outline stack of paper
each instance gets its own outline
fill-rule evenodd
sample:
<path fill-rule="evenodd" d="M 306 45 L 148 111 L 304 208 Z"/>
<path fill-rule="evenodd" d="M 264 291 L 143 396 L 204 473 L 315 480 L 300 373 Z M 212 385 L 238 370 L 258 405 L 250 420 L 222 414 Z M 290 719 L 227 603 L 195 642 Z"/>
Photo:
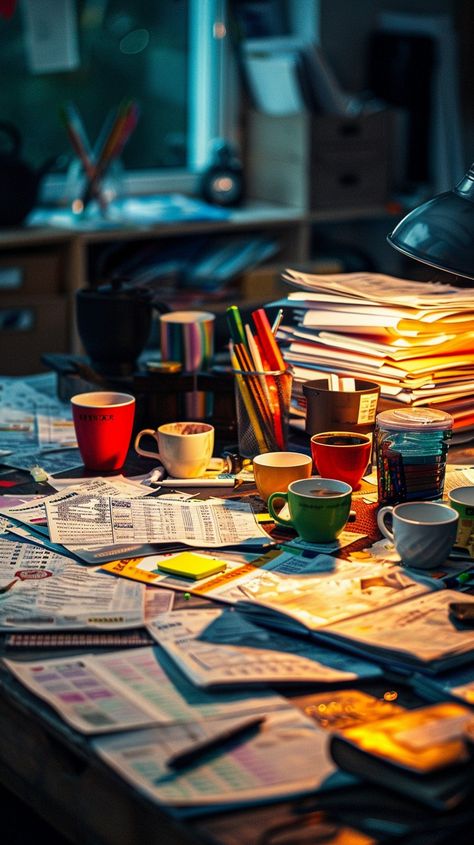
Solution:
<path fill-rule="evenodd" d="M 278 333 L 279 340 L 288 342 L 283 357 L 294 367 L 295 404 L 304 415 L 304 404 L 300 398 L 301 383 L 333 373 L 343 376 L 364 378 L 380 384 L 382 400 L 413 405 L 433 405 L 454 415 L 456 432 L 474 437 L 474 405 L 471 398 L 474 386 L 474 304 L 471 291 L 436 282 L 410 281 L 380 274 L 357 273 L 333 275 L 313 275 L 287 269 L 282 278 L 299 289 L 277 304 L 284 308 L 285 317 Z"/>
<path fill-rule="evenodd" d="M 375 604 L 364 612 L 349 614 L 344 618 L 317 623 L 314 616 L 296 608 L 274 593 L 267 601 L 263 598 L 243 600 L 237 603 L 237 610 L 246 614 L 257 624 L 288 631 L 306 630 L 312 637 L 329 647 L 341 648 L 387 667 L 425 674 L 444 672 L 466 663 L 472 664 L 474 653 L 474 640 L 470 629 L 458 630 L 450 619 L 450 604 L 458 599 L 459 593 L 453 590 L 444 589 L 421 593 L 404 588 L 397 597 Z M 471 595 L 467 601 L 474 601 Z"/>

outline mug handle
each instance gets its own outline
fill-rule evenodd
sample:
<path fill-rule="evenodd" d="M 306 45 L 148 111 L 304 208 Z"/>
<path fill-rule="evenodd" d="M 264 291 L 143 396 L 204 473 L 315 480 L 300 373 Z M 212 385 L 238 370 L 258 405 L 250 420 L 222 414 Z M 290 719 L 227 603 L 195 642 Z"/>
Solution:
<path fill-rule="evenodd" d="M 377 518 L 377 523 L 379 528 L 383 535 L 389 539 L 393 542 L 394 538 L 393 532 L 388 529 L 385 523 L 385 516 L 389 513 L 393 513 L 393 506 L 385 506 L 378 511 Z"/>
<path fill-rule="evenodd" d="M 139 447 L 139 443 L 142 436 L 147 434 L 153 436 L 156 440 L 156 431 L 149 429 L 144 429 L 139 432 L 135 437 L 134 446 L 136 452 L 141 456 L 150 457 L 154 459 L 160 459 L 159 451 L 153 452 L 144 450 Z"/>
<path fill-rule="evenodd" d="M 276 522 L 282 525 L 287 526 L 293 527 L 292 519 L 287 519 L 281 518 L 275 511 L 273 507 L 273 502 L 277 499 L 284 500 L 287 504 L 288 500 L 288 494 L 285 492 L 275 492 L 270 495 L 267 505 L 269 513 Z"/>

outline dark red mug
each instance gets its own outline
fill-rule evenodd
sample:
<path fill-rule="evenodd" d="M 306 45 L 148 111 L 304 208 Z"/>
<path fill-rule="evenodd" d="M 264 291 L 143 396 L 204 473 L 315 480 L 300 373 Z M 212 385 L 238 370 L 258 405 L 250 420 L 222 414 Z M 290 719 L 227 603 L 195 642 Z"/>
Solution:
<path fill-rule="evenodd" d="M 324 477 L 330 477 L 348 483 L 353 489 L 357 489 L 370 461 L 372 445 L 372 439 L 370 435 L 359 432 L 341 431 L 328 431 L 311 436 L 311 454 L 318 474 Z"/>

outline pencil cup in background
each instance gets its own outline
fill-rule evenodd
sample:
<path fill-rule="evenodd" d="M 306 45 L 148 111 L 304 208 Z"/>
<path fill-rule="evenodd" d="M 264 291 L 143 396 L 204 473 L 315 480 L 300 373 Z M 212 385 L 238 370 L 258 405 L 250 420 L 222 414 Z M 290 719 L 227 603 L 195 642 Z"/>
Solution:
<path fill-rule="evenodd" d="M 234 378 L 239 452 L 242 457 L 251 458 L 263 453 L 286 450 L 288 439 L 288 428 L 292 382 L 292 374 L 290 370 L 274 371 L 252 371 L 234 370 Z"/>
<path fill-rule="evenodd" d="M 131 440 L 135 411 L 135 398 L 130 394 L 107 391 L 94 391 L 74 395 L 71 399 L 73 420 L 78 444 L 82 459 L 86 468 L 95 471 L 112 471 L 121 469 L 125 461 Z"/>
<path fill-rule="evenodd" d="M 99 210 L 105 212 L 112 201 L 117 199 L 123 194 L 123 166 L 119 160 L 111 162 L 107 170 L 101 177 L 96 179 L 90 188 L 90 178 L 80 160 L 73 159 L 67 170 L 63 196 L 63 200 L 77 216 L 88 210 L 94 216 L 98 210 L 94 200 L 99 203 Z M 90 191 L 90 199 L 85 203 L 85 197 Z"/>
<path fill-rule="evenodd" d="M 214 352 L 214 331 L 215 315 L 209 312 L 199 311 L 175 311 L 160 316 L 160 341 L 161 357 L 163 362 L 180 362 L 184 372 L 196 375 L 200 372 L 208 370 L 212 363 Z M 201 391 L 194 390 L 185 395 L 183 400 L 184 404 L 183 413 L 186 419 L 204 419 L 212 415 L 212 394 L 208 394 Z"/>

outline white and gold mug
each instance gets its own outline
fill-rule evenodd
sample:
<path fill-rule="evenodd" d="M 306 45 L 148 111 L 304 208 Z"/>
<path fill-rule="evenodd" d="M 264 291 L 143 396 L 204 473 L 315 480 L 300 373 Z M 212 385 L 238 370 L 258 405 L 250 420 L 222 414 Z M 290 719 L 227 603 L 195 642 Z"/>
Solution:
<path fill-rule="evenodd" d="M 148 429 L 141 430 L 136 436 L 134 446 L 137 453 L 143 456 L 153 458 L 161 462 L 170 475 L 177 478 L 195 478 L 203 475 L 212 457 L 214 445 L 214 427 L 208 423 L 198 422 L 174 422 L 161 425 L 156 430 Z M 157 451 L 147 451 L 140 447 L 141 438 L 146 435 L 151 436 L 157 442 Z"/>

